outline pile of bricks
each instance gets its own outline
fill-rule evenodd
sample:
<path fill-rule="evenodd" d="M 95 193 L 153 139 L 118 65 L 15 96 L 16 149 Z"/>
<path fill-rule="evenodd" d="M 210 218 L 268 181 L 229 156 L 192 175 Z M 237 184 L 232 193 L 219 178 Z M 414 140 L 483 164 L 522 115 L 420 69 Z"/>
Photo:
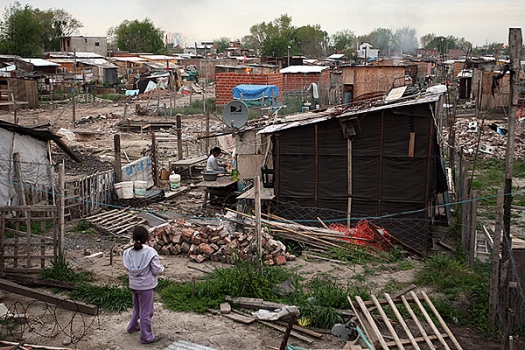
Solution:
<path fill-rule="evenodd" d="M 222 225 L 215 226 L 209 225 L 198 225 L 182 222 L 164 224 L 154 228 L 149 244 L 153 247 L 162 255 L 181 255 L 188 256 L 191 260 L 201 263 L 207 261 L 218 261 L 228 263 L 233 263 L 238 259 L 245 259 L 256 256 L 256 239 L 254 233 L 231 232 Z M 285 265 L 288 260 L 295 260 L 295 256 L 288 253 L 284 244 L 275 240 L 267 231 L 262 232 L 261 243 L 263 250 L 264 263 L 268 265 Z"/>

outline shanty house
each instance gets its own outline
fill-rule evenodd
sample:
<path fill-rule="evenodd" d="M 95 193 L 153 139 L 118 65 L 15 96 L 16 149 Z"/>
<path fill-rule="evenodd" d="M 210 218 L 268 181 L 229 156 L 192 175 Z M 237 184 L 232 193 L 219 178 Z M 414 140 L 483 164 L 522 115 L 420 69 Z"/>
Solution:
<path fill-rule="evenodd" d="M 0 158 L 0 207 L 15 205 L 35 204 L 42 200 L 46 201 L 48 195 L 54 187 L 54 172 L 49 150 L 49 142 L 53 141 L 73 159 L 78 161 L 77 157 L 68 149 L 59 136 L 55 135 L 48 130 L 32 129 L 0 120 L 0 154 L 3 154 Z M 25 193 L 25 198 L 20 197 L 20 193 Z M 12 161 L 19 156 L 19 162 Z"/>
<path fill-rule="evenodd" d="M 344 103 L 346 104 L 355 100 L 379 96 L 385 94 L 391 87 L 404 85 L 406 72 L 406 67 L 402 66 L 342 66 L 342 72 Z"/>
<path fill-rule="evenodd" d="M 336 112 L 311 113 L 303 114 L 303 119 L 270 125 L 258 132 L 265 136 L 272 136 L 273 181 L 277 215 L 293 220 L 315 219 L 332 220 L 354 224 L 361 218 L 372 218 L 407 247 L 423 254 L 430 248 L 429 211 L 438 193 L 446 191 L 446 181 L 440 157 L 435 116 L 439 115 L 440 95 L 427 95 L 418 99 L 357 109 L 350 109 L 340 114 Z"/>

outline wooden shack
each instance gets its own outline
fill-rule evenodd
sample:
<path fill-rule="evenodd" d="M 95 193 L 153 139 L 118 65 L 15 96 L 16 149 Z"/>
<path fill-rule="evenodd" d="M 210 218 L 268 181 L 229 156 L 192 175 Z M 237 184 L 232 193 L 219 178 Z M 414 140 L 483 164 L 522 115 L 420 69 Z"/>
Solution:
<path fill-rule="evenodd" d="M 346 103 L 364 98 L 379 96 L 385 94 L 391 87 L 404 85 L 404 81 L 406 73 L 406 67 L 402 66 L 342 66 L 344 101 Z"/>

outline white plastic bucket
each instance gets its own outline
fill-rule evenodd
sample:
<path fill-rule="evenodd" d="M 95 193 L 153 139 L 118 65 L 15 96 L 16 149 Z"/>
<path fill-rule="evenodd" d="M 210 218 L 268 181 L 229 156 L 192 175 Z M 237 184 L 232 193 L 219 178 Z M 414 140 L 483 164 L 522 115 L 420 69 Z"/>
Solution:
<path fill-rule="evenodd" d="M 134 181 L 134 192 L 136 197 L 145 197 L 146 193 L 147 185 L 147 181 Z"/>
<path fill-rule="evenodd" d="M 177 174 L 171 174 L 169 177 L 170 185 L 170 189 L 172 190 L 177 189 L 181 187 L 181 175 Z"/>
<path fill-rule="evenodd" d="M 133 198 L 133 182 L 131 181 L 124 181 L 126 182 L 122 182 L 114 184 L 114 187 L 118 197 L 122 199 L 128 199 Z"/>

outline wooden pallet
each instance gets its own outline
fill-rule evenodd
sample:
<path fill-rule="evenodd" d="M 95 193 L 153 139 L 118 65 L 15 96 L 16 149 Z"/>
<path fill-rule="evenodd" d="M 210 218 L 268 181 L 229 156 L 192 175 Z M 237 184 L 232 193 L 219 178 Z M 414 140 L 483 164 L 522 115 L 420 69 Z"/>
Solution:
<path fill-rule="evenodd" d="M 97 229 L 112 236 L 123 236 L 127 237 L 126 232 L 137 225 L 143 224 L 147 224 L 147 219 L 139 217 L 134 213 L 127 210 L 114 209 L 91 216 L 84 218 L 87 221 Z"/>
<path fill-rule="evenodd" d="M 454 349 L 461 350 L 462 348 L 424 291 L 420 291 L 421 297 L 418 297 L 415 292 L 410 291 L 410 298 L 405 297 L 404 295 L 394 301 L 387 292 L 384 294 L 386 300 L 380 301 L 373 294 L 372 299 L 373 305 L 369 302 L 365 302 L 357 295 L 354 302 L 349 296 L 348 299 L 367 338 L 372 347 L 385 350 L 392 349 L 422 349 L 419 344 L 426 344 L 423 348 L 432 350 L 437 349 L 444 349 L 449 350 Z M 402 303 L 418 330 L 418 334 L 413 334 L 398 309 L 396 304 Z M 396 318 L 396 322 L 400 324 L 403 330 L 401 335 L 397 333 L 393 326 L 394 322 L 387 317 L 382 305 L 389 305 Z M 434 323 L 429 313 L 428 307 L 436 318 L 439 322 L 439 326 Z M 419 321 L 417 314 L 423 315 L 425 321 Z M 378 310 L 376 314 L 372 314 L 371 307 Z M 385 332 L 385 328 L 389 335 L 383 335 L 382 330 Z M 386 341 L 385 338 L 395 339 L 392 341 Z M 432 334 L 426 332 L 430 329 L 432 330 Z"/>

